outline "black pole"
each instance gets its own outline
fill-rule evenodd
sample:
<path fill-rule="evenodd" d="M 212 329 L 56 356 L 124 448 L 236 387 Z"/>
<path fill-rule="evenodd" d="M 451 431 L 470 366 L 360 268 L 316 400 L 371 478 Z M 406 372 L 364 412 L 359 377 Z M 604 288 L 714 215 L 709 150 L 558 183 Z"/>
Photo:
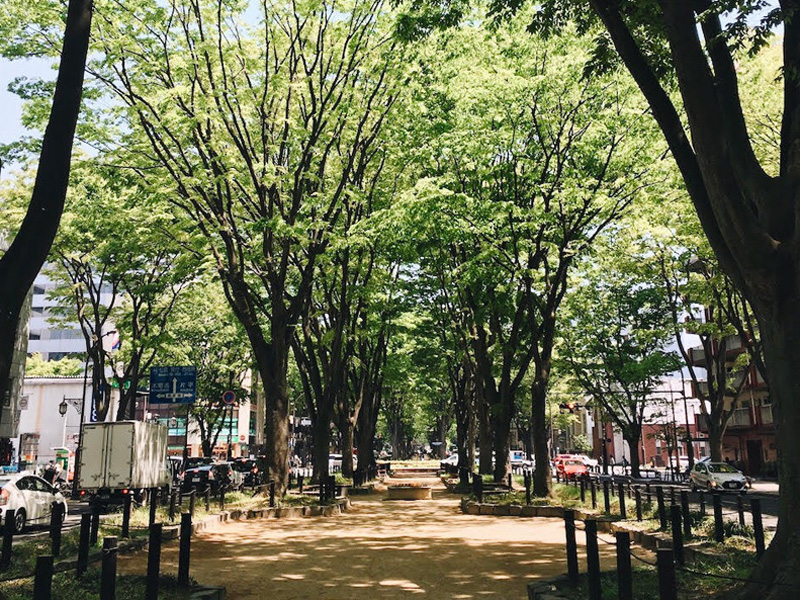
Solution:
<path fill-rule="evenodd" d="M 636 515 L 637 521 L 642 521 L 643 517 L 642 512 L 642 504 L 641 491 L 637 487 L 634 492 L 636 511 Z"/>
<path fill-rule="evenodd" d="M 690 538 L 692 534 L 691 529 L 692 524 L 689 503 L 688 491 L 681 491 L 681 508 L 683 524 L 683 534 L 686 539 Z"/>
<path fill-rule="evenodd" d="M 580 495 L 581 503 L 585 503 L 585 488 L 586 480 L 585 476 L 580 478 Z"/>
<path fill-rule="evenodd" d="M 160 562 L 162 535 L 163 525 L 159 523 L 151 526 L 149 533 L 148 558 L 146 589 L 146 600 L 158 600 L 160 572 Z"/>
<path fill-rule="evenodd" d="M 156 513 L 158 505 L 158 488 L 151 488 L 148 494 L 150 502 L 149 509 L 149 526 L 152 527 L 156 522 Z"/>
<path fill-rule="evenodd" d="M 170 522 L 174 522 L 175 518 L 176 507 L 177 501 L 177 496 L 181 491 L 173 489 L 170 494 L 169 513 L 169 518 Z"/>
<path fill-rule="evenodd" d="M 53 567 L 53 556 L 39 556 L 36 561 L 34 585 L 33 596 L 33 600 L 52 600 L 52 579 L 54 570 Z"/>
<path fill-rule="evenodd" d="M 122 528 L 121 535 L 122 538 L 129 538 L 130 536 L 129 532 L 132 498 L 131 493 L 124 496 L 123 503 Z"/>
<path fill-rule="evenodd" d="M 592 508 L 593 510 L 597 508 L 596 487 L 595 481 L 591 479 L 590 484 L 591 496 L 591 500 Z"/>
<path fill-rule="evenodd" d="M 11 561 L 13 538 L 14 533 L 15 509 L 8 509 L 6 513 L 5 525 L 3 529 L 3 536 L 2 555 L 0 555 L 0 568 L 6 568 L 10 566 Z"/>
<path fill-rule="evenodd" d="M 667 517 L 664 499 L 663 487 L 659 486 L 656 489 L 656 493 L 660 526 L 660 530 L 666 530 L 668 526 L 667 523 Z"/>
<path fill-rule="evenodd" d="M 195 508 L 195 501 L 196 491 L 194 488 L 190 490 L 189 497 L 189 511 L 192 516 L 194 516 Z"/>
<path fill-rule="evenodd" d="M 577 547 L 575 529 L 575 511 L 571 509 L 564 509 L 564 517 L 566 536 L 566 549 L 567 557 L 568 577 L 573 584 L 577 584 L 579 577 Z"/>
<path fill-rule="evenodd" d="M 670 549 L 657 549 L 657 566 L 659 586 L 659 596 L 660 600 L 677 600 L 677 590 L 673 557 L 673 551 Z"/>
<path fill-rule="evenodd" d="M 632 581 L 632 574 L 630 550 L 630 533 L 626 531 L 619 531 L 615 533 L 616 541 L 617 574 L 618 578 L 618 600 L 632 600 L 633 596 Z"/>
<path fill-rule="evenodd" d="M 88 567 L 88 563 L 90 543 L 91 515 L 89 514 L 82 514 L 81 519 L 79 541 L 77 561 L 76 570 L 76 574 L 79 576 L 85 573 Z"/>
<path fill-rule="evenodd" d="M 620 512 L 620 516 L 623 520 L 627 519 L 626 503 L 625 494 L 624 483 L 619 481 L 618 486 L 618 491 Z"/>
<path fill-rule="evenodd" d="M 91 518 L 90 541 L 90 545 L 97 545 L 98 537 L 100 517 L 99 506 L 95 505 L 92 508 Z"/>
<path fill-rule="evenodd" d="M 705 517 L 706 513 L 705 492 L 702 490 L 699 491 L 700 499 L 700 512 L 702 517 Z"/>
<path fill-rule="evenodd" d="M 207 485 L 204 493 L 205 507 L 206 512 L 210 512 L 210 502 L 211 486 Z"/>
<path fill-rule="evenodd" d="M 532 502 L 531 494 L 532 478 L 530 472 L 524 471 L 525 479 L 526 505 L 530 506 Z"/>
<path fill-rule="evenodd" d="M 51 508 L 50 535 L 52 543 L 52 556 L 56 557 L 60 555 L 61 545 L 63 515 L 64 511 L 64 506 L 59 502 L 53 502 Z"/>
<path fill-rule="evenodd" d="M 737 495 L 737 506 L 739 522 L 740 526 L 744 527 L 745 525 L 744 506 L 742 494 L 741 493 Z"/>
<path fill-rule="evenodd" d="M 610 514 L 610 502 L 609 481 L 604 479 L 603 483 L 604 505 L 604 509 L 606 514 Z"/>
<path fill-rule="evenodd" d="M 589 596 L 589 600 L 602 600 L 602 594 L 600 576 L 600 569 L 598 548 L 597 527 L 597 522 L 593 519 L 586 519 L 585 524 L 586 546 Z"/>
<path fill-rule="evenodd" d="M 761 508 L 761 499 L 751 499 L 750 501 L 753 524 L 757 557 L 761 558 L 765 550 L 764 532 L 763 528 Z"/>
<path fill-rule="evenodd" d="M 100 600 L 115 600 L 117 556 L 117 538 L 113 536 L 104 538 L 103 543 L 101 574 L 101 583 Z"/>
<path fill-rule="evenodd" d="M 683 533 L 681 520 L 681 507 L 673 504 L 670 508 L 671 515 L 672 537 L 672 548 L 676 562 L 680 565 L 684 565 Z"/>
<path fill-rule="evenodd" d="M 188 587 L 189 583 L 189 572 L 190 550 L 192 527 L 192 517 L 191 513 L 182 513 L 181 517 L 180 532 L 179 562 L 178 569 L 178 584 L 184 587 Z"/>
<path fill-rule="evenodd" d="M 645 487 L 646 485 L 646 500 L 649 505 L 652 501 L 650 483 L 646 481 Z"/>
<path fill-rule="evenodd" d="M 715 541 L 719 543 L 724 542 L 724 535 L 721 497 L 718 492 L 712 493 L 715 529 Z"/>

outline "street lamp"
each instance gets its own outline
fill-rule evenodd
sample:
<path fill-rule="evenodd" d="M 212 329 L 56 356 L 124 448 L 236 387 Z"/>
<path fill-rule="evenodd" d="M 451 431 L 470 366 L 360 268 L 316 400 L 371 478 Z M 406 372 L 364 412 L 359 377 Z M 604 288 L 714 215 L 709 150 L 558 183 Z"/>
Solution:
<path fill-rule="evenodd" d="M 62 401 L 59 405 L 59 413 L 63 418 L 66 414 L 68 409 L 68 405 L 66 401 L 66 397 L 63 397 Z"/>

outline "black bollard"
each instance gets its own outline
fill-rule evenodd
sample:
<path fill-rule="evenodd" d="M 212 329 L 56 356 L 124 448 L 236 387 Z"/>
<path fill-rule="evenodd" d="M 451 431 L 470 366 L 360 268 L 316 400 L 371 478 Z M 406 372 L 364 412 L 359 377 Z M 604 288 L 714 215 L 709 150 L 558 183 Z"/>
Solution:
<path fill-rule="evenodd" d="M 8 568 L 11 563 L 12 548 L 15 525 L 15 509 L 8 509 L 6 513 L 5 525 L 3 529 L 3 538 L 2 553 L 0 556 L 0 568 Z"/>
<path fill-rule="evenodd" d="M 123 510 L 122 519 L 121 538 L 129 538 L 130 536 L 129 529 L 130 531 L 130 522 L 132 499 L 132 494 L 125 494 L 123 501 Z"/>
<path fill-rule="evenodd" d="M 610 514 L 610 500 L 609 481 L 604 479 L 603 483 L 604 505 L 604 510 L 606 514 Z"/>
<path fill-rule="evenodd" d="M 674 487 L 670 487 L 669 498 L 670 496 L 670 504 L 671 506 L 676 504 L 675 489 Z"/>
<path fill-rule="evenodd" d="M 33 600 L 52 600 L 52 581 L 54 570 L 53 556 L 39 556 L 36 561 L 34 585 L 33 596 Z"/>
<path fill-rule="evenodd" d="M 591 480 L 590 484 L 591 496 L 591 500 L 592 508 L 593 510 L 597 508 L 596 487 L 595 481 Z"/>
<path fill-rule="evenodd" d="M 145 600 L 158 600 L 160 571 L 161 546 L 163 525 L 159 523 L 151 526 L 149 533 L 148 556 Z"/>
<path fill-rule="evenodd" d="M 476 497 L 478 502 L 481 503 L 483 502 L 483 480 L 481 474 L 476 474 L 473 479 L 473 493 Z"/>
<path fill-rule="evenodd" d="M 78 550 L 76 569 L 76 573 L 78 576 L 82 575 L 86 572 L 88 565 L 90 542 L 91 516 L 90 514 L 82 514 L 81 519 Z"/>
<path fill-rule="evenodd" d="M 657 549 L 657 565 L 659 588 L 659 596 L 660 600 L 677 600 L 677 588 L 675 574 L 675 567 L 673 557 L 673 551 L 670 549 Z"/>
<path fill-rule="evenodd" d="M 589 596 L 589 600 L 602 600 L 601 582 L 597 532 L 597 522 L 593 519 L 586 519 L 585 524 L 588 582 Z"/>
<path fill-rule="evenodd" d="M 586 476 L 582 476 L 580 480 L 580 495 L 581 503 L 585 503 L 585 494 L 586 480 Z"/>
<path fill-rule="evenodd" d="M 101 570 L 101 583 L 100 600 L 115 600 L 117 560 L 117 538 L 112 536 L 104 538 L 103 543 Z"/>
<path fill-rule="evenodd" d="M 672 547 L 675 559 L 679 565 L 684 565 L 683 535 L 681 513 L 681 507 L 674 504 L 670 506 L 672 533 Z"/>
<path fill-rule="evenodd" d="M 660 530 L 666 530 L 668 526 L 667 521 L 667 515 L 665 506 L 663 488 L 660 486 L 656 488 L 656 495 L 658 508 L 658 512 L 660 523 Z"/>
<path fill-rule="evenodd" d="M 685 490 L 680 492 L 681 498 L 681 509 L 683 524 L 683 533 L 685 538 L 688 539 L 692 536 L 691 529 L 691 517 L 689 503 L 688 491 Z"/>
<path fill-rule="evenodd" d="M 744 507 L 743 498 L 741 492 L 737 497 L 737 506 L 739 523 L 741 527 L 744 527 L 745 525 Z"/>
<path fill-rule="evenodd" d="M 636 515 L 637 521 L 642 521 L 643 517 L 642 512 L 642 503 L 641 492 L 639 488 L 636 488 L 634 494 L 636 511 Z"/>
<path fill-rule="evenodd" d="M 189 494 L 189 511 L 192 517 L 194 516 L 195 510 L 195 504 L 196 490 L 192 489 Z"/>
<path fill-rule="evenodd" d="M 649 505 L 652 502 L 651 493 L 650 483 L 646 481 L 645 487 L 646 485 L 646 500 Z"/>
<path fill-rule="evenodd" d="M 184 513 L 181 515 L 179 557 L 178 574 L 178 582 L 180 586 L 188 587 L 189 583 L 189 571 L 190 551 L 192 528 L 192 517 L 191 513 Z"/>
<path fill-rule="evenodd" d="M 567 557 L 568 577 L 573 584 L 577 584 L 579 577 L 577 547 L 575 531 L 575 511 L 571 509 L 564 509 L 564 517 L 566 536 L 566 547 Z"/>
<path fill-rule="evenodd" d="M 761 499 L 751 499 L 750 501 L 753 525 L 757 557 L 761 558 L 765 550 L 764 532 L 763 528 L 761 508 Z"/>
<path fill-rule="evenodd" d="M 705 517 L 706 513 L 705 492 L 702 490 L 699 491 L 700 499 L 700 512 L 702 517 Z"/>
<path fill-rule="evenodd" d="M 532 476 L 530 472 L 526 471 L 524 473 L 524 477 L 526 496 L 526 505 L 530 506 L 532 502 L 531 494 L 532 480 Z"/>
<path fill-rule="evenodd" d="M 715 528 L 714 527 L 715 535 L 715 541 L 719 543 L 724 542 L 724 534 L 723 521 L 721 497 L 717 491 L 712 494 Z"/>
<path fill-rule="evenodd" d="M 298 474 L 298 490 L 302 495 L 303 490 L 304 478 L 303 474 Z"/>
<path fill-rule="evenodd" d="M 99 506 L 96 505 L 92 507 L 91 519 L 90 538 L 90 545 L 96 545 L 98 540 L 100 517 Z"/>
<path fill-rule="evenodd" d="M 169 512 L 169 518 L 170 522 L 174 522 L 176 512 L 177 494 L 181 492 L 173 489 L 170 495 Z"/>
<path fill-rule="evenodd" d="M 149 490 L 148 496 L 150 504 L 149 507 L 149 526 L 152 527 L 156 522 L 156 518 L 158 503 L 158 488 L 153 488 Z"/>
<path fill-rule="evenodd" d="M 51 506 L 50 533 L 52 544 L 52 556 L 55 557 L 60 556 L 63 518 L 64 512 L 64 506 L 59 502 L 53 502 Z"/>
<path fill-rule="evenodd" d="M 508 485 L 509 488 L 513 490 L 513 482 L 512 473 L 509 473 L 507 477 Z"/>
<path fill-rule="evenodd" d="M 618 487 L 618 491 L 620 512 L 620 516 L 623 520 L 627 519 L 626 502 L 624 486 L 624 482 L 619 482 Z"/>
<path fill-rule="evenodd" d="M 212 486 L 208 485 L 205 490 L 204 497 L 205 504 L 205 508 L 206 512 L 210 512 L 211 487 Z"/>
<path fill-rule="evenodd" d="M 618 600 L 633 600 L 632 576 L 632 572 L 630 550 L 630 533 L 626 531 L 619 531 L 615 533 L 616 541 L 617 574 L 618 584 Z"/>

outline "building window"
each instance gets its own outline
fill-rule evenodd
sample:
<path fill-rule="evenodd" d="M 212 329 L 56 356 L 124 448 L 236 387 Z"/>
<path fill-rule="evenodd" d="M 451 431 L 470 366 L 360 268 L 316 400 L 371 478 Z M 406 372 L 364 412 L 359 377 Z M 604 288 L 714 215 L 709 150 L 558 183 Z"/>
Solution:
<path fill-rule="evenodd" d="M 29 332 L 29 340 L 40 340 L 41 338 L 41 332 L 39 331 L 33 331 L 33 330 Z"/>
<path fill-rule="evenodd" d="M 46 289 L 43 285 L 35 284 L 33 287 L 33 294 L 36 295 L 42 295 L 46 293 Z"/>

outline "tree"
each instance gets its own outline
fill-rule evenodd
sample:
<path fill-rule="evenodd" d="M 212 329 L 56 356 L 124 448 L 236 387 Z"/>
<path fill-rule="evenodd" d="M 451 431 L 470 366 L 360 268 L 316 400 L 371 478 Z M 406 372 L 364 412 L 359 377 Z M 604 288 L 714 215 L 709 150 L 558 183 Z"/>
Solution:
<path fill-rule="evenodd" d="M 320 3 L 265 3 L 258 33 L 239 24 L 246 6 L 236 3 L 211 5 L 189 0 L 167 6 L 145 0 L 108 15 L 98 36 L 106 57 L 94 71 L 127 107 L 125 115 L 132 134 L 126 138 L 125 160 L 152 189 L 171 190 L 174 203 L 188 214 L 205 237 L 233 311 L 246 330 L 266 396 L 266 442 L 269 473 L 283 491 L 288 483 L 288 428 L 289 404 L 287 374 L 293 330 L 307 312 L 317 261 L 330 245 L 329 235 L 341 217 L 344 197 L 361 194 L 380 169 L 379 137 L 384 120 L 400 90 L 401 80 L 394 73 L 401 63 L 388 34 L 389 17 L 380 2 Z"/>
<path fill-rule="evenodd" d="M 189 420 L 196 423 L 204 456 L 211 456 L 220 434 L 227 425 L 226 418 L 228 411 L 221 399 L 224 392 L 233 391 L 236 395 L 237 402 L 254 402 L 255 395 L 250 390 L 250 373 L 252 365 L 252 355 L 245 331 L 235 318 L 224 296 L 221 283 L 209 274 L 205 274 L 183 293 L 176 303 L 159 357 L 161 364 L 194 365 L 197 369 L 197 401 L 189 407 Z"/>
<path fill-rule="evenodd" d="M 631 475 L 639 477 L 640 460 L 639 449 L 647 407 L 655 402 L 657 386 L 664 376 L 680 367 L 679 356 L 666 350 L 673 333 L 667 299 L 661 287 L 642 271 L 643 256 L 619 245 L 603 256 L 599 251 L 591 256 L 591 265 L 584 263 L 580 282 L 569 298 L 570 318 L 562 328 L 564 343 L 564 358 L 572 376 L 586 395 L 613 421 L 630 448 Z"/>
<path fill-rule="evenodd" d="M 92 15 L 92 0 L 69 0 L 61 57 L 49 121 L 44 134 L 38 168 L 30 203 L 24 218 L 5 253 L 0 258 L 0 397 L 4 397 L 10 386 L 9 377 L 20 313 L 28 291 L 47 257 L 59 225 L 68 186 L 73 140 L 82 97 L 84 72 L 88 50 Z M 22 6 L 12 6 L 16 11 Z M 19 27 L 19 20 L 12 25 Z M 11 34 L 7 39 L 15 39 Z"/>
<path fill-rule="evenodd" d="M 598 39 L 595 67 L 618 55 L 644 95 L 672 153 L 709 242 L 723 271 L 751 303 L 761 334 L 774 409 L 781 490 L 781 505 L 777 533 L 752 577 L 771 584 L 750 584 L 743 595 L 749 598 L 791 599 L 800 582 L 800 438 L 796 434 L 800 421 L 800 357 L 795 350 L 800 334 L 800 273 L 797 215 L 800 210 L 800 195 L 794 182 L 800 157 L 800 57 L 797 41 L 800 34 L 800 22 L 794 17 L 800 6 L 796 0 L 783 0 L 752 27 L 747 20 L 767 5 L 763 2 L 710 0 L 705 2 L 670 2 L 662 0 L 548 0 L 538 3 L 532 29 L 552 32 L 571 18 L 579 22 L 580 31 L 594 33 Z M 745 115 L 736 72 L 735 52 L 752 42 L 753 51 L 764 45 L 775 25 L 783 26 L 783 103 L 778 170 L 768 174 L 765 158 L 756 154 Z M 680 106 L 673 99 L 667 74 L 675 75 L 680 93 Z M 502 11 L 520 4 L 498 0 L 494 9 Z M 721 14 L 732 11 L 729 23 L 723 26 Z"/>
<path fill-rule="evenodd" d="M 440 65 L 439 44 L 446 44 L 451 59 L 420 82 L 419 98 L 430 118 L 425 124 L 431 153 L 418 152 L 420 182 L 398 209 L 398 221 L 406 220 L 423 249 L 418 252 L 424 269 L 451 274 L 456 282 L 451 301 L 460 315 L 466 315 L 466 348 L 473 362 L 479 411 L 485 404 L 493 432 L 494 476 L 499 482 L 509 471 L 510 432 L 518 391 L 532 369 L 532 421 L 535 429 L 537 473 L 534 484 L 537 494 L 547 494 L 549 483 L 545 410 L 555 331 L 571 265 L 605 227 L 619 217 L 647 181 L 643 156 L 652 151 L 652 136 L 638 118 L 630 84 L 624 78 L 590 83 L 581 77 L 585 48 L 561 37 L 546 43 L 512 24 L 506 29 L 491 32 L 473 25 L 448 34 L 430 47 Z M 485 439 L 481 439 L 482 472 L 492 460 Z M 483 419 L 479 419 L 479 430 L 487 431 Z"/>

